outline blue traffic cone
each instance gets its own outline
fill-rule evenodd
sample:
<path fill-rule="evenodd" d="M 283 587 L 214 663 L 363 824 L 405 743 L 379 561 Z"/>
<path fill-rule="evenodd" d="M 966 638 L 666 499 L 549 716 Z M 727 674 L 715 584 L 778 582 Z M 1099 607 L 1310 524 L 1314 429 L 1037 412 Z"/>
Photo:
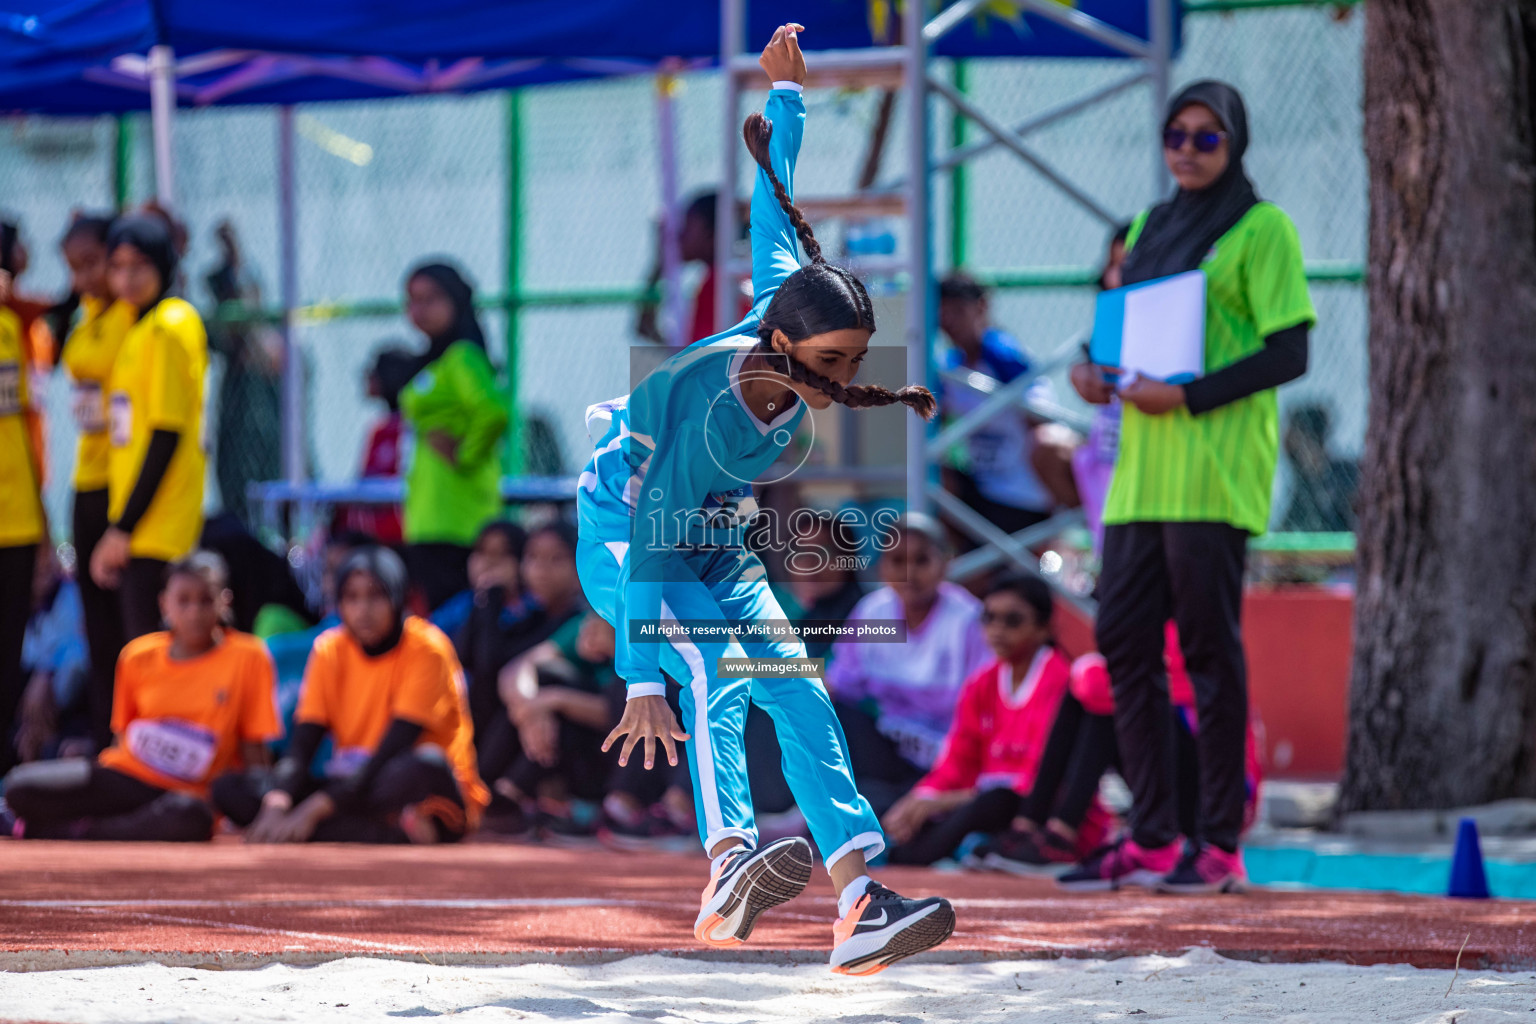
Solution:
<path fill-rule="evenodd" d="M 1491 896 L 1488 884 L 1475 820 L 1471 818 L 1462 818 L 1459 823 L 1457 837 L 1450 874 L 1448 896 L 1455 898 L 1485 899 Z"/>

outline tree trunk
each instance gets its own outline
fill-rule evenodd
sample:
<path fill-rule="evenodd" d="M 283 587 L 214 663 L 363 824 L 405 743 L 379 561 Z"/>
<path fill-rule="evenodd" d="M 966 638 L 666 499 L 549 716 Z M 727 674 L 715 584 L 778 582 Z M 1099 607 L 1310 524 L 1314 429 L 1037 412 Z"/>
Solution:
<path fill-rule="evenodd" d="M 1365 141 L 1370 177 L 1370 401 L 1362 470 L 1355 632 L 1348 754 L 1340 809 L 1444 808 L 1536 794 L 1536 140 L 1533 54 L 1536 50 L 1536 0 L 1367 0 L 1365 55 Z"/>

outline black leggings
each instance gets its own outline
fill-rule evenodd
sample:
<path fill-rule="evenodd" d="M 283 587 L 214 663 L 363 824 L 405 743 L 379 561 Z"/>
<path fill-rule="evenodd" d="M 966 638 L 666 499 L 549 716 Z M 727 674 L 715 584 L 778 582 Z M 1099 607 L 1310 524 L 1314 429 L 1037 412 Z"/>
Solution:
<path fill-rule="evenodd" d="M 73 511 L 73 536 L 77 560 L 76 581 L 78 585 L 91 666 L 89 704 L 92 738 L 97 750 L 105 749 L 113 740 L 110 727 L 116 661 L 125 643 L 123 604 L 117 592 L 99 587 L 91 576 L 89 568 L 91 554 L 108 527 L 108 490 L 102 489 L 75 492 Z"/>
<path fill-rule="evenodd" d="M 163 627 L 159 605 L 159 596 L 163 588 L 165 572 L 168 563 L 163 560 L 136 556 L 131 558 L 123 573 L 118 590 L 124 629 L 125 643 L 144 635 L 158 631 Z"/>
<path fill-rule="evenodd" d="M 859 791 L 870 803 L 876 815 L 883 815 L 923 777 L 925 770 L 903 757 L 895 742 L 880 732 L 874 719 L 859 708 L 840 702 L 834 702 L 834 710 L 845 735 L 852 772 Z"/>
<path fill-rule="evenodd" d="M 889 854 L 889 863 L 897 865 L 929 865 L 951 854 L 966 836 L 974 832 L 994 834 L 1005 830 L 1017 813 L 1021 798 L 1011 788 L 989 789 L 948 814 L 925 823 L 917 835 L 907 842 L 892 847 Z"/>
<path fill-rule="evenodd" d="M 1072 694 L 1064 694 L 1041 758 L 1032 790 L 1022 800 L 1017 813 L 1040 827 L 1053 817 L 1074 829 L 1080 827 L 1099 788 L 1100 779 L 1106 770 L 1120 764 L 1113 716 L 1089 714 Z"/>
<path fill-rule="evenodd" d="M 1198 827 L 1183 831 L 1229 851 L 1237 849 L 1246 804 L 1245 753 L 1248 723 L 1246 665 L 1240 625 L 1247 533 L 1223 522 L 1143 522 L 1105 527 L 1096 638 L 1113 682 L 1116 727 L 1124 776 L 1134 798 L 1131 820 L 1133 838 L 1142 846 L 1159 848 L 1180 835 L 1177 739 L 1172 720 L 1164 655 L 1166 621 L 1173 617 L 1196 700 L 1199 730 L 1194 740 L 1198 753 Z"/>
<path fill-rule="evenodd" d="M 214 815 L 205 802 L 185 793 L 168 791 L 83 758 L 29 763 L 15 768 L 5 779 L 5 799 L 14 814 L 24 822 L 24 838 L 178 842 L 205 841 L 211 838 Z"/>
<path fill-rule="evenodd" d="M 36 561 L 37 544 L 0 547 L 0 773 L 16 763 L 13 737 L 18 711 L 27 682 L 22 666 L 22 659 L 25 631 L 31 612 L 33 575 Z"/>
<path fill-rule="evenodd" d="M 471 548 L 447 543 L 414 543 L 405 548 L 405 559 L 412 584 L 419 588 L 430 610 L 435 610 L 453 596 L 468 588 L 467 564 Z"/>
<path fill-rule="evenodd" d="M 606 795 L 611 768 L 601 746 L 606 734 L 560 717 L 557 726 L 556 756 L 554 765 L 545 766 L 532 759 L 518 745 L 517 754 L 500 777 L 508 780 L 525 796 L 534 798 L 545 781 L 563 780 L 569 796 L 590 801 L 599 801 Z M 637 750 L 635 755 L 643 762 L 643 750 Z M 663 750 L 657 758 L 665 762 L 665 754 Z M 515 728 L 512 739 L 516 743 Z"/>
<path fill-rule="evenodd" d="M 458 813 L 434 814 L 440 841 L 456 841 L 465 835 L 464 803 L 451 769 L 440 757 L 423 756 L 412 750 L 388 761 L 379 770 L 356 811 L 340 811 L 318 824 L 310 841 L 388 844 L 410 841 L 398 824 L 398 813 L 405 807 L 438 798 L 438 807 L 446 812 L 440 801 L 447 801 Z M 270 770 L 226 774 L 213 782 L 212 798 L 219 811 L 241 827 L 249 826 L 260 812 L 263 796 L 274 787 Z M 311 778 L 301 792 L 293 794 L 296 802 L 325 787 L 325 780 Z"/>
<path fill-rule="evenodd" d="M 1016 814 L 1041 827 L 1053 818 L 1075 829 L 1080 828 L 1099 789 L 1100 778 L 1109 768 L 1121 769 L 1113 716 L 1089 714 L 1069 693 L 1063 699 L 1040 762 L 1034 787 L 1021 801 Z M 1171 710 L 1177 771 L 1177 819 L 1183 836 L 1199 839 L 1200 773 L 1195 738 L 1185 721 L 1183 710 L 1175 706 Z"/>

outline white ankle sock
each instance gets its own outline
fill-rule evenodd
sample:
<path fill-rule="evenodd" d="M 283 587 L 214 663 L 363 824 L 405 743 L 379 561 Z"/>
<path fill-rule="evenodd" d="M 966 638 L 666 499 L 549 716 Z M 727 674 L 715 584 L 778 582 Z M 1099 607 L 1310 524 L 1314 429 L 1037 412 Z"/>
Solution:
<path fill-rule="evenodd" d="M 874 880 L 865 873 L 852 881 L 840 892 L 838 903 L 838 918 L 845 918 L 859 898 L 864 895 L 867 887 Z"/>

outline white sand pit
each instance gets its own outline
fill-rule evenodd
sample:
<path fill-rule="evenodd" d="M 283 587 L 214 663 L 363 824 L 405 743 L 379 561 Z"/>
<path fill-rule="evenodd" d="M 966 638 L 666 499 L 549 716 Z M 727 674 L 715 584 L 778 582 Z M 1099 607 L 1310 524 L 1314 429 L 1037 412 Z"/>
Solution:
<path fill-rule="evenodd" d="M 1258 964 L 1224 959 L 1207 950 L 1192 950 L 1179 957 L 1146 957 L 1111 960 L 1044 960 L 904 965 L 867 979 L 841 979 L 820 966 L 730 963 L 651 955 L 592 965 L 545 963 L 505 967 L 457 967 L 359 957 L 306 967 L 274 965 L 254 970 L 208 970 L 147 964 L 76 970 L 0 974 L 0 1017 L 53 1024 L 114 1024 L 118 1022 L 392 1022 L 407 1018 L 449 1018 L 464 1024 L 507 1021 L 595 1024 L 831 1024 L 1002 1024 L 1006 1022 L 1152 1021 L 1211 1022 L 1411 1022 L 1421 1024 L 1482 1024 L 1536 1020 L 1536 972 L 1461 971 L 1448 997 L 1453 972 L 1394 966 L 1359 967 L 1341 964 Z"/>

